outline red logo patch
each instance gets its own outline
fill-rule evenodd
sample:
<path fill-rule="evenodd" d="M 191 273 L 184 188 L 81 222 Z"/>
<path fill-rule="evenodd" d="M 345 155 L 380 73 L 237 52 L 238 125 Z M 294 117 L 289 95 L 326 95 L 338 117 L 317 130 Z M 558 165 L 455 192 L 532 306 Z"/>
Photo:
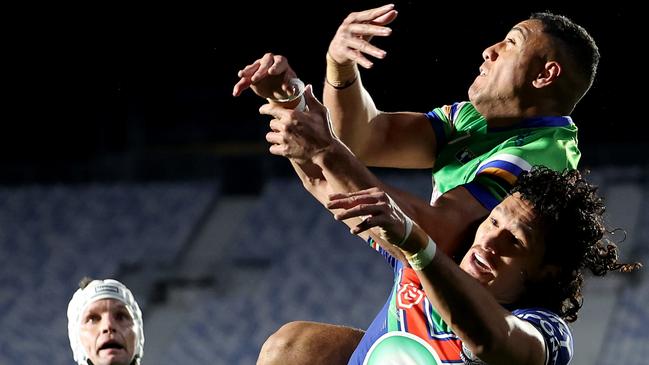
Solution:
<path fill-rule="evenodd" d="M 397 300 L 397 304 L 400 309 L 408 309 L 419 304 L 424 297 L 424 292 L 416 286 L 410 283 L 406 283 L 406 284 L 402 286 L 398 292 Z"/>

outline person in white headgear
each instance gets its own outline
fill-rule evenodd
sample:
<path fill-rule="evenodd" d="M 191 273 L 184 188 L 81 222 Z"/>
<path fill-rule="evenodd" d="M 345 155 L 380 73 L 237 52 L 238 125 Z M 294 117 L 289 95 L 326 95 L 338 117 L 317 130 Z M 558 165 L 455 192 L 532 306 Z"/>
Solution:
<path fill-rule="evenodd" d="M 94 280 L 85 277 L 79 284 L 80 288 L 76 291 L 69 303 L 67 312 L 68 320 L 68 334 L 75 362 L 79 365 L 139 365 L 143 355 L 144 336 L 142 314 L 140 309 L 131 291 L 122 283 L 114 279 Z"/>

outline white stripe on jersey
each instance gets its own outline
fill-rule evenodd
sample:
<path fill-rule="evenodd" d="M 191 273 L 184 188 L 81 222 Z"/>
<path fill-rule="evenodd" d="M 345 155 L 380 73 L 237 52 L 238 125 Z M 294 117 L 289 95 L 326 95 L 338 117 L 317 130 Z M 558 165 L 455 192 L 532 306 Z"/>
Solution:
<path fill-rule="evenodd" d="M 491 157 L 480 164 L 476 170 L 478 171 L 485 165 L 490 162 L 497 160 L 505 161 L 513 164 L 517 166 L 523 170 L 527 171 L 531 169 L 532 165 L 522 158 L 511 154 L 502 153 L 504 154 L 498 154 Z"/>
<path fill-rule="evenodd" d="M 435 327 L 434 321 L 432 317 L 432 312 L 434 309 L 427 297 L 425 297 L 424 305 L 424 309 L 428 323 L 427 322 L 428 328 L 428 332 L 430 337 L 438 340 L 454 339 L 458 339 L 458 336 L 451 332 L 446 332 L 434 333 Z"/>
<path fill-rule="evenodd" d="M 458 102 L 457 108 L 456 106 L 455 112 L 451 117 L 452 122 L 453 120 L 453 126 L 455 123 L 455 121 L 460 111 L 468 102 L 464 101 L 459 103 Z"/>

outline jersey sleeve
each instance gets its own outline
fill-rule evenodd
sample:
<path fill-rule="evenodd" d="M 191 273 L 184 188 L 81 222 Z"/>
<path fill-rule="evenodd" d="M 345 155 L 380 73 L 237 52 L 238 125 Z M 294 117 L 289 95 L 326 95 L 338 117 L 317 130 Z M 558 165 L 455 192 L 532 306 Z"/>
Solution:
<path fill-rule="evenodd" d="M 512 187 L 512 184 L 496 176 L 485 174 L 478 175 L 470 182 L 463 185 L 476 200 L 486 209 L 490 211 L 494 209 L 505 198 Z"/>
<path fill-rule="evenodd" d="M 397 270 L 397 265 L 399 261 L 386 250 L 382 247 L 371 237 L 367 238 L 367 242 L 371 248 L 375 250 L 384 257 L 384 258 L 392 268 L 393 270 Z"/>
<path fill-rule="evenodd" d="M 577 145 L 576 137 L 571 132 L 564 130 L 556 133 L 543 134 L 539 133 L 539 137 L 532 134 L 520 136 L 512 143 L 498 151 L 479 165 L 477 169 L 473 180 L 463 186 L 487 209 L 491 210 L 506 197 L 511 188 L 516 182 L 521 172 L 530 170 L 533 166 L 542 165 L 556 171 L 576 168 L 580 155 Z"/>
<path fill-rule="evenodd" d="M 456 132 L 458 126 L 458 122 L 461 118 L 459 116 L 466 102 L 458 102 L 451 105 L 447 105 L 434 109 L 426 114 L 427 119 L 428 118 L 435 133 L 437 146 L 437 151 L 440 151 L 448 142 Z"/>
<path fill-rule="evenodd" d="M 559 316 L 552 312 L 541 309 L 517 309 L 512 312 L 515 316 L 532 324 L 542 335 L 545 341 L 546 349 L 546 365 L 565 365 L 569 363 L 573 355 L 573 342 L 572 335 L 567 325 Z"/>
<path fill-rule="evenodd" d="M 510 150 L 504 150 L 500 153 L 494 155 L 479 165 L 473 180 L 463 186 L 487 209 L 491 210 L 503 200 L 517 180 L 519 174 L 523 171 L 530 170 L 532 166 L 526 159 L 517 155 L 525 155 L 524 151 L 513 148 Z"/>

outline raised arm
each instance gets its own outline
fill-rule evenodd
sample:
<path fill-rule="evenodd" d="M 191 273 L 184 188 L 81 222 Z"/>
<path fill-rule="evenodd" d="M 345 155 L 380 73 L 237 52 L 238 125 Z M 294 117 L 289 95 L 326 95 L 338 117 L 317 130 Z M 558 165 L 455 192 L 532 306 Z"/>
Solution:
<path fill-rule="evenodd" d="M 330 111 L 333 131 L 353 152 L 362 161 L 369 166 L 412 168 L 427 168 L 433 166 L 435 153 L 435 136 L 425 115 L 421 113 L 387 113 L 378 110 L 368 92 L 363 86 L 358 67 L 371 68 L 373 64 L 367 57 L 371 56 L 380 59 L 386 57 L 386 52 L 370 43 L 372 36 L 389 36 L 392 30 L 386 26 L 398 16 L 393 4 L 377 8 L 349 14 L 338 29 L 328 48 L 326 80 L 323 95 L 323 101 Z"/>
<path fill-rule="evenodd" d="M 386 52 L 370 43 L 372 36 L 387 36 L 391 33 L 391 29 L 385 26 L 396 18 L 397 13 L 392 4 L 360 12 L 354 12 L 348 15 L 339 27 L 328 48 L 327 57 L 326 81 L 323 96 L 323 102 L 330 109 L 333 122 L 333 127 L 335 134 L 356 153 L 363 157 L 365 149 L 372 139 L 368 134 L 373 132 L 369 123 L 380 114 L 366 89 L 362 85 L 357 65 L 370 69 L 374 64 L 365 57 L 369 55 L 381 59 L 385 57 Z"/>

